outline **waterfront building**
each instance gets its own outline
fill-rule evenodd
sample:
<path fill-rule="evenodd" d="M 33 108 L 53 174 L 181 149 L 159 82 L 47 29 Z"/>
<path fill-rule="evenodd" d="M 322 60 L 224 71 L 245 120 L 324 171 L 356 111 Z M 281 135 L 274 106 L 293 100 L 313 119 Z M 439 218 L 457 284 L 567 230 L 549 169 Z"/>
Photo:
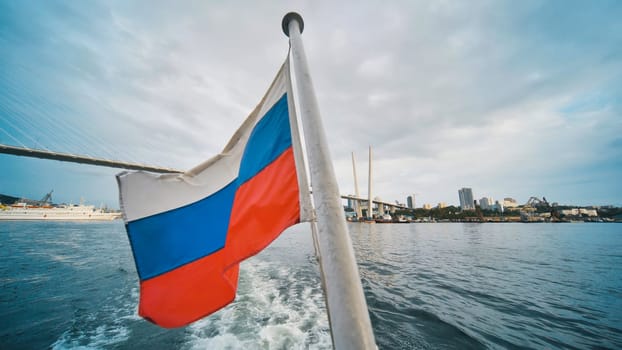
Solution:
<path fill-rule="evenodd" d="M 568 209 L 560 210 L 560 214 L 566 216 L 583 216 L 583 215 L 587 216 L 594 217 L 598 216 L 597 210 L 593 209 L 575 208 L 573 209 Z"/>
<path fill-rule="evenodd" d="M 458 191 L 459 194 L 460 206 L 462 210 L 471 210 L 475 209 L 474 204 L 472 189 L 470 188 L 463 188 Z"/>
<path fill-rule="evenodd" d="M 446 202 L 439 202 L 437 206 L 437 208 L 441 209 L 447 207 L 447 206 Z"/>
<path fill-rule="evenodd" d="M 502 213 L 504 212 L 504 205 L 498 201 L 494 201 L 496 202 L 490 206 L 490 209 L 497 212 Z"/>
<path fill-rule="evenodd" d="M 492 198 L 482 197 L 484 198 L 479 199 L 479 204 L 481 209 L 484 210 L 491 210 L 493 205 L 493 201 Z"/>
<path fill-rule="evenodd" d="M 407 207 L 411 209 L 412 209 L 416 208 L 415 197 L 414 193 L 413 195 L 407 197 Z"/>
<path fill-rule="evenodd" d="M 575 209 L 566 209 L 560 210 L 560 214 L 562 215 L 569 216 L 578 216 L 579 214 L 579 209 L 577 208 L 573 208 Z"/>
<path fill-rule="evenodd" d="M 430 210 L 432 208 L 431 205 L 432 204 L 427 203 L 423 205 L 423 209 Z"/>
<path fill-rule="evenodd" d="M 586 215 L 591 217 L 595 217 L 598 216 L 597 210 L 593 209 L 584 209 L 582 208 L 578 210 L 581 215 Z"/>
<path fill-rule="evenodd" d="M 516 200 L 512 198 L 506 197 L 505 199 L 504 197 L 503 203 L 502 203 L 504 207 L 518 207 L 518 204 Z"/>

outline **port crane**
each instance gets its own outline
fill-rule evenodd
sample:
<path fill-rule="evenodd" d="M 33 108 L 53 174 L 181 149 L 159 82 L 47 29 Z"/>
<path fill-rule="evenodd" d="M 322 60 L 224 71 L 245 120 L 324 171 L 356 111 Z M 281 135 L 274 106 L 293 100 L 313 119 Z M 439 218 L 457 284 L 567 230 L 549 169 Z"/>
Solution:
<path fill-rule="evenodd" d="M 531 196 L 525 205 L 526 207 L 543 208 L 550 208 L 550 205 L 544 196 L 543 198 L 541 199 Z"/>
<path fill-rule="evenodd" d="M 52 202 L 52 196 L 53 190 L 52 190 L 44 196 L 39 202 L 41 204 L 51 204 Z"/>
<path fill-rule="evenodd" d="M 529 217 L 529 213 L 537 211 L 544 212 L 549 212 L 552 218 L 559 219 L 559 212 L 555 207 L 555 203 L 552 205 L 547 201 L 545 197 L 540 198 L 536 197 L 530 197 L 526 204 L 524 206 L 522 211 Z"/>

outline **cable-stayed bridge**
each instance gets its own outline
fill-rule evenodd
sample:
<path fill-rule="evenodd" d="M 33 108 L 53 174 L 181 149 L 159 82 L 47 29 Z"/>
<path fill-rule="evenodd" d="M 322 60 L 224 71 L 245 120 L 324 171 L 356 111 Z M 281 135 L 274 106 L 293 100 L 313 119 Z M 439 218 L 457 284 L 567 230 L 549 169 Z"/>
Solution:
<path fill-rule="evenodd" d="M 400 204 L 388 202 L 376 199 L 372 199 L 372 203 L 376 204 L 378 208 L 378 212 L 383 214 L 388 211 L 389 212 L 393 212 L 398 209 L 409 209 L 405 206 Z M 341 198 L 353 201 L 359 201 L 362 209 L 367 209 L 369 206 L 369 200 L 365 198 L 362 198 L 351 195 L 341 195 Z"/>
<path fill-rule="evenodd" d="M 372 218 L 374 212 L 373 205 L 376 204 L 378 216 L 383 216 L 387 212 L 393 213 L 396 209 L 407 209 L 406 206 L 395 203 L 387 202 L 383 201 L 378 198 L 373 198 L 372 193 L 373 188 L 372 183 L 373 166 L 372 165 L 372 149 L 370 145 L 369 150 L 368 189 L 368 199 L 361 197 L 358 186 L 358 181 L 354 153 L 352 153 L 352 160 L 353 172 L 355 195 L 341 195 L 341 198 L 351 200 L 349 201 L 354 201 L 354 208 L 357 218 L 363 218 L 363 208 L 367 211 L 366 218 Z M 371 202 L 372 210 L 368 210 Z"/>
<path fill-rule="evenodd" d="M 176 169 L 148 165 L 136 163 L 118 161 L 87 156 L 23 147 L 0 144 L 0 154 L 5 154 L 69 162 L 92 165 L 135 170 L 140 170 L 161 173 L 183 173 L 184 171 Z M 358 193 L 358 181 L 356 175 L 356 168 L 354 160 L 354 154 L 352 154 L 355 187 L 357 194 L 353 195 L 341 195 L 341 198 L 354 202 L 357 213 L 357 217 L 362 218 L 362 210 L 365 209 L 369 214 L 369 203 L 376 204 L 378 215 L 383 215 L 387 212 L 391 213 L 398 209 L 407 209 L 405 205 L 383 201 L 377 198 L 372 199 L 370 195 L 367 199 L 361 197 Z M 370 148 L 369 192 L 371 195 L 371 146 Z"/>
<path fill-rule="evenodd" d="M 0 153 L 4 154 L 54 160 L 85 164 L 133 170 L 142 170 L 159 173 L 182 173 L 183 171 L 169 168 L 146 165 L 137 163 L 125 162 L 87 156 L 36 149 L 0 144 Z"/>

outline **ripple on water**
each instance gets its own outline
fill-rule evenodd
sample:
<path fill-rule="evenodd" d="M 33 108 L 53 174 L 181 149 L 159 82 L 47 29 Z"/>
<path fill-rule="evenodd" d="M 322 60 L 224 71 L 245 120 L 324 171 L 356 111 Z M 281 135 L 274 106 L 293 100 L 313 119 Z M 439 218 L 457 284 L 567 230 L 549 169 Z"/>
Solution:
<path fill-rule="evenodd" d="M 619 253 L 622 249 L 622 238 L 617 225 L 598 224 L 558 225 L 472 225 L 450 224 L 369 225 L 350 224 L 350 231 L 359 263 L 359 269 L 379 349 L 582 348 L 622 349 L 622 266 Z M 138 282 L 128 241 L 121 221 L 94 225 L 63 223 L 1 223 L 0 229 L 0 337 L 3 348 L 72 348 L 159 349 L 182 348 L 278 349 L 282 348 L 323 349 L 332 348 L 325 306 L 308 226 L 301 225 L 288 230 L 264 252 L 242 264 L 238 294 L 235 302 L 222 310 L 187 327 L 170 330 L 157 327 L 137 316 Z"/>

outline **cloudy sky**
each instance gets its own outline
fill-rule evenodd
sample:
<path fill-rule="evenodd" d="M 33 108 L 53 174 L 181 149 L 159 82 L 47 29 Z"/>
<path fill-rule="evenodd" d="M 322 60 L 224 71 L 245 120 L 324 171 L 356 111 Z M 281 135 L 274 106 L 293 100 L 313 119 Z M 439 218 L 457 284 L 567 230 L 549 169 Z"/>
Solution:
<path fill-rule="evenodd" d="M 362 195 L 367 193 L 367 146 L 374 147 L 374 192 L 385 200 L 405 202 L 407 195 L 417 193 L 417 204 L 444 202 L 458 205 L 458 188 L 471 186 L 475 197 L 513 197 L 523 204 L 532 195 L 565 204 L 622 206 L 622 1 L 558 1 L 324 1 L 165 1 L 4 1 L 0 2 L 0 143 L 186 169 L 218 153 L 260 99 L 287 55 L 288 43 L 280 28 L 284 13 L 297 10 L 306 19 L 303 39 L 342 194 L 354 192 L 350 152 L 355 152 Z M 86 202 L 118 207 L 114 169 L 0 155 L 0 193 L 37 199 L 53 189 L 55 202 Z"/>

